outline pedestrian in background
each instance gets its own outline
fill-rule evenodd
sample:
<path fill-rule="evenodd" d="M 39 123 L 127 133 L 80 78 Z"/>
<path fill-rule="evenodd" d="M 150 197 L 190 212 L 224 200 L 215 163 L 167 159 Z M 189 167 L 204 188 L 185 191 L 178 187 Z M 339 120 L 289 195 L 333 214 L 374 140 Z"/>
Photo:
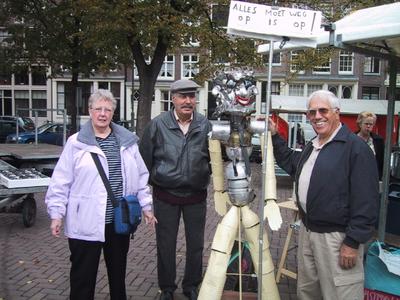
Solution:
<path fill-rule="evenodd" d="M 301 153 L 288 148 L 286 143 L 276 132 L 276 125 L 270 119 L 270 124 L 275 158 L 279 166 L 295 178 L 295 190 L 301 221 L 297 259 L 298 259 L 298 268 L 297 295 L 299 300 L 313 300 L 318 299 L 341 300 L 347 299 L 356 300 L 364 300 L 363 244 L 371 240 L 378 209 L 378 173 L 373 153 L 366 143 L 359 138 L 340 122 L 340 104 L 338 98 L 330 91 L 320 90 L 311 94 L 307 103 L 307 117 L 318 135 L 307 144 Z"/>
<path fill-rule="evenodd" d="M 152 212 L 152 198 L 148 184 L 148 171 L 140 155 L 137 143 L 138 139 L 133 133 L 122 127 L 111 122 L 117 102 L 110 91 L 99 89 L 92 94 L 89 99 L 90 120 L 82 126 L 81 130 L 69 138 L 54 170 L 45 199 L 51 220 L 51 231 L 54 236 L 59 237 L 63 217 L 65 221 L 65 234 L 68 238 L 71 265 L 70 276 L 70 300 L 87 300 L 94 299 L 96 278 L 102 249 L 107 269 L 110 293 L 110 300 L 126 300 L 125 278 L 127 259 L 130 241 L 129 235 L 120 235 L 115 233 L 113 222 L 113 206 L 90 152 L 96 153 L 110 182 L 111 187 L 116 199 L 124 195 L 136 195 L 141 205 L 146 223 L 155 226 L 156 220 Z"/>
<path fill-rule="evenodd" d="M 145 129 L 140 144 L 140 151 L 150 173 L 150 182 L 153 188 L 154 212 L 158 222 L 156 226 L 157 252 L 158 283 L 161 290 L 160 299 L 165 300 L 173 299 L 173 294 L 177 287 L 176 282 L 176 250 L 177 236 L 181 215 L 184 221 L 186 244 L 186 262 L 182 285 L 183 293 L 190 299 L 197 299 L 198 287 L 202 280 L 202 264 L 206 210 L 207 187 L 209 183 L 210 172 L 207 134 L 211 131 L 211 124 L 204 116 L 195 111 L 196 103 L 196 91 L 199 86 L 194 81 L 182 79 L 171 84 L 172 101 L 174 106 L 170 111 L 163 113 L 151 121 Z"/>
<path fill-rule="evenodd" d="M 359 130 L 355 133 L 365 141 L 374 153 L 378 169 L 379 174 L 379 178 L 381 181 L 383 172 L 384 150 L 384 141 L 382 137 L 375 133 L 373 131 L 377 118 L 375 114 L 371 112 L 364 111 L 359 114 L 357 118 L 357 123 Z"/>

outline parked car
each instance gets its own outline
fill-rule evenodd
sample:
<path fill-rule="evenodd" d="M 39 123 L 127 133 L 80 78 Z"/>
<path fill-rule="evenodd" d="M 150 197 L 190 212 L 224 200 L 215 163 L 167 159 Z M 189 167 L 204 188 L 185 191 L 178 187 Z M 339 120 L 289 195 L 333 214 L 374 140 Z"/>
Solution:
<path fill-rule="evenodd" d="M 35 125 L 31 118 L 26 117 L 8 116 L 0 116 L 0 143 L 4 143 L 5 142 L 8 135 L 12 134 L 16 134 L 17 124 L 17 120 L 19 127 L 18 125 L 19 134 L 21 134 L 27 132 L 32 131 L 35 129 Z"/>
<path fill-rule="evenodd" d="M 63 146 L 63 124 L 59 123 L 46 123 L 37 128 L 38 143 L 44 143 L 58 145 Z M 30 131 L 28 132 L 23 132 L 19 134 L 18 139 L 18 143 L 35 143 L 35 131 Z M 11 134 L 7 136 L 6 143 L 17 143 L 17 138 L 16 134 Z M 70 131 L 71 129 L 69 125 L 67 125 L 66 137 L 70 136 Z"/>

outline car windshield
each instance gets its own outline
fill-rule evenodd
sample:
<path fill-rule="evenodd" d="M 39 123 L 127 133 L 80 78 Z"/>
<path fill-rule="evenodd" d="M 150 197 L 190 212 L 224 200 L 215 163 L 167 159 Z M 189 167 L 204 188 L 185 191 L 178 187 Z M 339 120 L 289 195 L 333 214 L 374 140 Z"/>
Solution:
<path fill-rule="evenodd" d="M 38 127 L 38 132 L 41 133 L 45 131 L 49 128 L 53 126 L 53 124 L 47 123 L 45 124 L 44 124 Z"/>
<path fill-rule="evenodd" d="M 27 130 L 33 130 L 35 128 L 35 124 L 34 123 L 31 119 L 26 117 L 22 117 L 21 120 L 22 118 L 23 127 Z"/>

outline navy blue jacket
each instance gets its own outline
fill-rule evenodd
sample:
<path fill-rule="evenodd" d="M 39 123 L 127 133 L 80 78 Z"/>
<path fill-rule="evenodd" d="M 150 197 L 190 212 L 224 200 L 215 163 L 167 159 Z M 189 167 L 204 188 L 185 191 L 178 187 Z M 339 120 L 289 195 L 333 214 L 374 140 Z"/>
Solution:
<path fill-rule="evenodd" d="M 379 195 L 378 186 L 378 175 L 375 158 L 367 144 L 343 125 L 335 137 L 322 148 L 317 158 L 311 175 L 306 204 L 307 214 L 299 206 L 299 211 L 303 222 L 309 230 L 320 233 L 335 232 L 344 232 L 346 236 L 343 243 L 353 248 L 358 248 L 359 244 L 367 242 L 372 236 L 373 227 L 377 216 Z M 309 142 L 301 152 L 294 151 L 286 146 L 286 142 L 277 134 L 272 137 L 275 158 L 279 166 L 294 178 L 296 185 L 296 196 L 298 200 L 298 181 L 303 166 L 313 150 L 312 142 Z"/>

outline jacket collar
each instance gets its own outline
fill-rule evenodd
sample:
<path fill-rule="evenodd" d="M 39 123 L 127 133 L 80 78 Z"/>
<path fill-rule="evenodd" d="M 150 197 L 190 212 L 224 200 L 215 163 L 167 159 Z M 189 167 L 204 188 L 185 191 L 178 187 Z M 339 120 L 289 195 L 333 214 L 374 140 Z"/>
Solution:
<path fill-rule="evenodd" d="M 344 142 L 348 141 L 349 137 L 350 134 L 352 133 L 346 125 L 342 123 L 342 126 L 335 136 L 332 140 L 333 141 L 340 141 Z"/>
<path fill-rule="evenodd" d="M 112 122 L 111 121 L 110 126 L 118 141 L 121 146 L 128 147 L 138 142 L 139 138 L 134 134 L 125 128 Z M 85 123 L 81 128 L 78 134 L 77 139 L 78 141 L 88 145 L 98 146 L 93 128 L 91 119 Z"/>
<path fill-rule="evenodd" d="M 166 125 L 169 129 L 180 129 L 180 128 L 175 117 L 174 110 L 172 109 L 167 112 L 167 117 L 163 119 Z M 193 117 L 190 125 L 189 130 L 190 131 L 194 128 L 198 127 L 200 123 L 198 114 L 195 110 L 193 113 Z"/>

